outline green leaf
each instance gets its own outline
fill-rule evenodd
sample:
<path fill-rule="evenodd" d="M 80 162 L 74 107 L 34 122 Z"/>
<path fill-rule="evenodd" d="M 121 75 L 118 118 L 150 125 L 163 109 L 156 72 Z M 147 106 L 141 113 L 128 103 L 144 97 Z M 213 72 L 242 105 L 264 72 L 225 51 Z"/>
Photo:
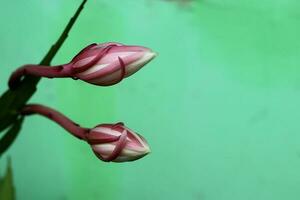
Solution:
<path fill-rule="evenodd" d="M 15 122 L 9 129 L 5 134 L 0 140 L 0 157 L 10 146 L 14 141 L 16 138 L 18 134 L 21 129 L 22 121 L 23 121 L 23 117 L 15 121 Z"/>
<path fill-rule="evenodd" d="M 9 90 L 7 91 L 1 96 L 0 101 L 0 132 L 16 121 L 19 111 L 25 104 L 31 96 L 35 91 L 35 85 L 34 85 L 37 80 L 38 79 L 31 79 L 33 80 L 29 79 L 34 77 L 26 77 L 23 82 L 24 84 L 20 85 L 18 89 L 13 91 Z"/>
<path fill-rule="evenodd" d="M 15 189 L 13 185 L 13 177 L 11 165 L 11 161 L 9 158 L 8 161 L 6 173 L 3 178 L 0 179 L 0 200 L 15 200 Z"/>

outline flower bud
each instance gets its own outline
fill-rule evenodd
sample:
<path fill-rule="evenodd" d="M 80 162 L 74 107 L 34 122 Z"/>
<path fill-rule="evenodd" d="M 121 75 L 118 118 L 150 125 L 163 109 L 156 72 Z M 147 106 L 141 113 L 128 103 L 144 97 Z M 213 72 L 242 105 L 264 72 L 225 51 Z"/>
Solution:
<path fill-rule="evenodd" d="M 115 84 L 119 82 L 123 79 L 135 73 L 156 56 L 156 55 L 152 50 L 145 47 L 139 46 L 129 46 L 118 43 L 106 43 L 102 44 L 93 44 L 88 46 L 84 49 L 76 56 L 73 59 L 70 64 L 71 69 L 70 69 L 73 73 L 74 78 L 77 78 L 82 80 L 96 85 L 107 86 Z"/>
<path fill-rule="evenodd" d="M 144 138 L 140 135 L 125 127 L 123 123 L 118 123 L 116 124 L 103 124 L 99 125 L 92 129 L 90 131 L 86 136 L 85 140 L 91 145 L 92 149 L 98 158 L 104 161 L 120 162 L 133 161 L 143 157 L 149 153 L 150 149 L 147 143 Z"/>

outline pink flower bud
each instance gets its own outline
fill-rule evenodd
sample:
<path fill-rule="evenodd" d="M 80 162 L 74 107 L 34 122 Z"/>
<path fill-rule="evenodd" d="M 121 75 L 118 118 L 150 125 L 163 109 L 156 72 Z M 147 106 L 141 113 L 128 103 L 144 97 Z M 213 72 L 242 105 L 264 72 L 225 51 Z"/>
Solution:
<path fill-rule="evenodd" d="M 115 84 L 119 82 L 123 79 L 135 73 L 156 56 L 156 54 L 151 50 L 147 48 L 140 46 L 129 46 L 118 43 L 105 43 L 103 44 L 94 44 L 90 45 L 81 51 L 71 62 L 71 68 L 70 70 L 74 72 L 74 77 L 93 84 L 97 85 L 106 86 Z"/>
<path fill-rule="evenodd" d="M 125 127 L 123 123 L 119 123 L 115 124 L 103 124 L 99 125 L 92 129 L 90 131 L 86 136 L 85 140 L 91 145 L 92 149 L 98 158 L 104 161 L 121 162 L 129 161 L 133 161 L 143 157 L 149 153 L 150 149 L 147 143 L 144 138 L 140 135 Z"/>

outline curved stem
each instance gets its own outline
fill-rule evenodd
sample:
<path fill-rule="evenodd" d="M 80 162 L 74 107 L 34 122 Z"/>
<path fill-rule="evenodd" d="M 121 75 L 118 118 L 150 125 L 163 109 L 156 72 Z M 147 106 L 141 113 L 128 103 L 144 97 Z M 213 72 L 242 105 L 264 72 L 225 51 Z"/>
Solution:
<path fill-rule="evenodd" d="M 55 77 L 66 77 L 70 76 L 66 69 L 67 68 L 63 65 L 56 66 L 52 66 L 32 65 L 25 65 L 15 70 L 11 75 L 8 82 L 9 87 L 12 89 L 18 86 L 20 83 L 22 79 L 22 77 L 26 77 L 24 76 L 29 75 L 40 77 L 54 78 Z"/>
<path fill-rule="evenodd" d="M 28 104 L 22 109 L 21 114 L 24 115 L 39 114 L 55 122 L 61 126 L 66 130 L 76 137 L 80 139 L 85 139 L 86 132 L 87 133 L 88 133 L 90 129 L 81 127 L 77 124 L 61 113 L 50 108 L 42 105 L 36 104 Z"/>

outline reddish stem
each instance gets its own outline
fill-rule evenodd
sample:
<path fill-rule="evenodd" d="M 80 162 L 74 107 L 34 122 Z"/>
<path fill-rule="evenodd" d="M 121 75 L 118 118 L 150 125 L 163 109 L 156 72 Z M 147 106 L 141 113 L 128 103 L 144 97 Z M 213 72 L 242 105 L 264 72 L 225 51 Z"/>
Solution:
<path fill-rule="evenodd" d="M 22 79 L 22 77 L 24 77 L 27 75 L 37 76 L 40 77 L 46 77 L 50 78 L 59 77 L 66 77 L 70 76 L 67 69 L 67 65 L 52 66 L 32 65 L 25 65 L 19 68 L 11 74 L 8 84 L 11 89 L 12 89 L 19 85 Z"/>
<path fill-rule="evenodd" d="M 21 114 L 24 115 L 39 114 L 55 122 L 60 125 L 66 130 L 76 137 L 80 139 L 85 139 L 85 135 L 90 131 L 90 129 L 81 127 L 61 113 L 50 108 L 42 105 L 36 104 L 28 104 L 22 109 Z"/>

